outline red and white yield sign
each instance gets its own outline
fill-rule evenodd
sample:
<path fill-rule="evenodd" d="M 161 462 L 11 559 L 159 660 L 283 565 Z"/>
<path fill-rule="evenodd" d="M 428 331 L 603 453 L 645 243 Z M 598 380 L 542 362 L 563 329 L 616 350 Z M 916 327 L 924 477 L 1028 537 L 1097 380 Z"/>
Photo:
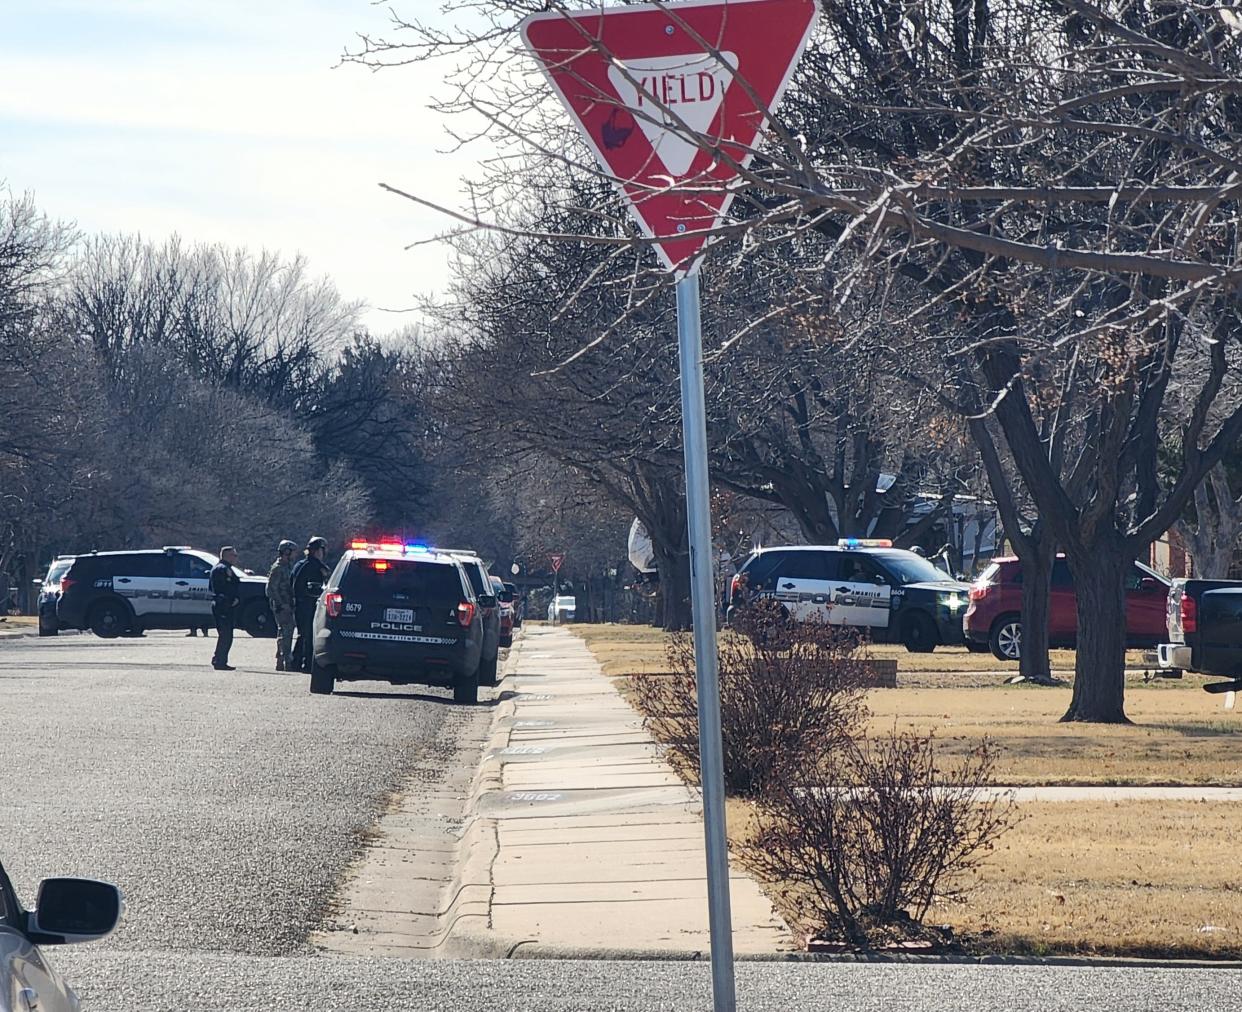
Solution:
<path fill-rule="evenodd" d="M 643 231 L 652 238 L 663 263 L 672 270 L 687 270 L 724 216 L 733 197 L 728 186 L 750 160 L 770 112 L 776 107 L 809 37 L 817 12 L 816 0 L 686 0 L 676 3 L 644 4 L 576 12 L 552 11 L 531 16 L 521 27 L 526 44 L 539 61 L 603 167 L 618 183 Z"/>
<path fill-rule="evenodd" d="M 564 554 L 552 554 L 550 557 L 552 568 L 554 572 L 559 572 L 559 571 L 563 564 L 564 558 Z"/>

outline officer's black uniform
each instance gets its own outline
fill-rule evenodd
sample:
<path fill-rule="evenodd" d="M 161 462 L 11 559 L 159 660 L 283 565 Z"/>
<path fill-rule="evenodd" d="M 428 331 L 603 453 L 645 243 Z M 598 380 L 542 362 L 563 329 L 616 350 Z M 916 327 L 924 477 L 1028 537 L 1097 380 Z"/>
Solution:
<path fill-rule="evenodd" d="M 218 638 L 211 665 L 218 670 L 231 670 L 228 664 L 228 656 L 233 640 L 235 611 L 238 603 L 240 581 L 232 567 L 220 560 L 211 572 L 209 585 L 213 596 L 213 612 Z"/>
<path fill-rule="evenodd" d="M 329 568 L 320 560 L 311 555 L 307 555 L 295 565 L 291 576 L 297 634 L 289 669 L 307 672 L 311 671 L 313 650 L 313 623 L 316 604 L 324 585 L 330 574 Z"/>

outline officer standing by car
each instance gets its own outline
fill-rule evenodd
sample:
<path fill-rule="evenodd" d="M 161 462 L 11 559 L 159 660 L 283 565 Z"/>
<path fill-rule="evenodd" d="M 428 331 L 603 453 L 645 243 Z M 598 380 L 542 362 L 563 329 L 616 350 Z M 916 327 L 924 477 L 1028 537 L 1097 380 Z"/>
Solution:
<path fill-rule="evenodd" d="M 305 557 L 297 563 L 292 572 L 292 586 L 298 638 L 293 651 L 293 659 L 286 669 L 310 672 L 313 652 L 313 624 L 316 604 L 330 572 L 323 560 L 326 554 L 327 541 L 319 536 L 309 539 L 305 551 Z"/>
<path fill-rule="evenodd" d="M 231 671 L 236 669 L 228 664 L 229 654 L 233 639 L 235 612 L 239 601 L 240 589 L 240 580 L 234 569 L 238 557 L 235 549 L 229 545 L 220 549 L 220 560 L 211 571 L 209 585 L 213 598 L 212 609 L 217 631 L 217 643 L 212 660 L 212 666 L 217 670 Z"/>
<path fill-rule="evenodd" d="M 278 555 L 269 570 L 266 592 L 277 629 L 276 671 L 296 670 L 292 660 L 293 639 L 296 623 L 292 584 L 293 554 L 296 550 L 295 542 L 283 539 L 278 546 Z"/>

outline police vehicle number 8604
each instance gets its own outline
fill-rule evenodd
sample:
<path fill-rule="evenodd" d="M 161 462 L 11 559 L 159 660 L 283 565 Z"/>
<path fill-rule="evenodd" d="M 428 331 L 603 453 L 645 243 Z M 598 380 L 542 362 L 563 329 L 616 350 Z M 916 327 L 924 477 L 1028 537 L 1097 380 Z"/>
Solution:
<path fill-rule="evenodd" d="M 969 598 L 969 585 L 957 581 L 914 552 L 896 548 L 888 540 L 848 538 L 833 546 L 783 546 L 759 549 L 748 558 L 732 581 L 729 596 L 729 614 L 753 598 L 776 600 L 791 620 L 814 620 L 866 630 L 872 641 L 903 643 L 911 652 L 930 652 L 938 645 L 963 645 L 962 617 Z"/>

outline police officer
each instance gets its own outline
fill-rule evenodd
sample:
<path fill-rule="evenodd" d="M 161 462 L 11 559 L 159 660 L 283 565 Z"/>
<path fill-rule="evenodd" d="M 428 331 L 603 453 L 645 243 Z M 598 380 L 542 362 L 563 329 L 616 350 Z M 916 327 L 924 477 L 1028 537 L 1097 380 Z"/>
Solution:
<path fill-rule="evenodd" d="M 209 585 L 213 598 L 213 612 L 218 638 L 212 661 L 213 669 L 229 671 L 236 669 L 227 662 L 233 639 L 235 611 L 239 602 L 239 592 L 240 580 L 233 569 L 238 559 L 236 550 L 229 545 L 220 549 L 220 560 L 210 573 Z"/>
<path fill-rule="evenodd" d="M 292 660 L 293 637 L 295 629 L 295 615 L 292 585 L 293 557 L 296 547 L 294 541 L 282 540 L 278 547 L 278 555 L 269 570 L 266 593 L 277 628 L 276 671 L 296 670 Z"/>
<path fill-rule="evenodd" d="M 310 672 L 313 653 L 313 622 L 316 604 L 330 572 L 323 560 L 326 553 L 327 541 L 321 537 L 312 537 L 307 544 L 304 558 L 297 563 L 292 572 L 292 586 L 298 638 L 293 651 L 293 660 L 288 669 Z"/>

